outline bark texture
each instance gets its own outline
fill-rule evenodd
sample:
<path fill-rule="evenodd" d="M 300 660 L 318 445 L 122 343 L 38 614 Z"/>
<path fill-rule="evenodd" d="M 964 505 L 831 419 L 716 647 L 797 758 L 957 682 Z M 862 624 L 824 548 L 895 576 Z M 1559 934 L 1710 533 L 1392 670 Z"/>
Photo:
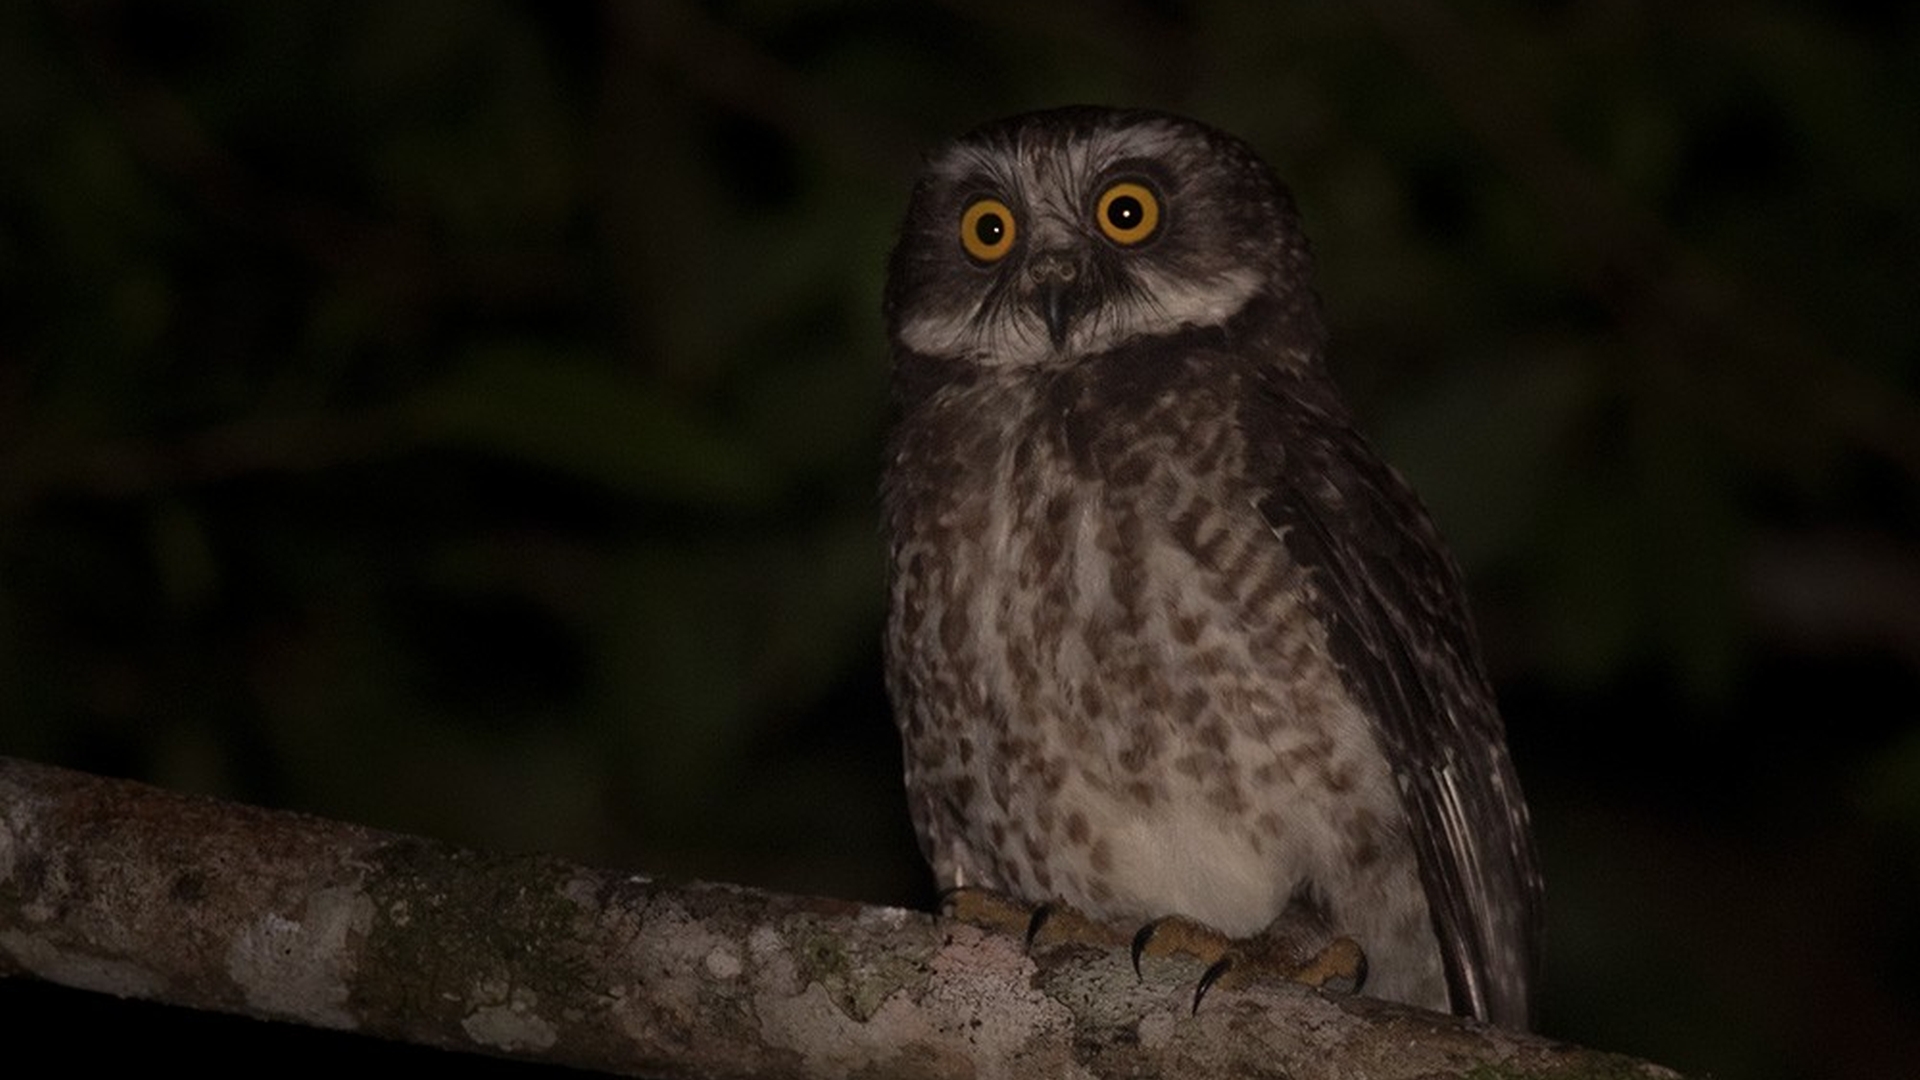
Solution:
<path fill-rule="evenodd" d="M 1657 1066 L 1360 998 L 1334 998 L 1287 985 L 1214 992 L 1190 1015 L 1195 965 L 1156 960 L 1137 978 L 1125 952 L 1061 951 L 1033 959 L 1018 941 L 916 912 L 587 868 L 552 858 L 487 855 L 420 838 L 196 797 L 0 757 L 0 971 L 97 991 L 460 1049 L 649 1077 L 1176 1077 L 1673 1076 Z"/>

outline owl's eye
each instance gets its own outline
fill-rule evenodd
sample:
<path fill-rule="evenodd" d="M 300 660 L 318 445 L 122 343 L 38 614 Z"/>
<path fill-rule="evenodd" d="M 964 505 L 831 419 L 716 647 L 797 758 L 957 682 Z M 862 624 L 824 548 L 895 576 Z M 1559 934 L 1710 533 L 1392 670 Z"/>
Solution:
<path fill-rule="evenodd" d="M 1095 213 L 1096 223 L 1106 237 L 1116 243 L 1129 246 L 1140 243 L 1153 235 L 1158 227 L 1161 212 L 1158 198 L 1146 185 L 1132 181 L 1122 181 L 1109 186 L 1098 199 Z"/>
<path fill-rule="evenodd" d="M 1013 247 L 1017 231 L 1013 213 L 1005 203 L 993 198 L 980 198 L 968 205 L 961 216 L 960 237 L 963 246 L 969 255 L 983 262 L 995 262 L 1007 255 Z"/>

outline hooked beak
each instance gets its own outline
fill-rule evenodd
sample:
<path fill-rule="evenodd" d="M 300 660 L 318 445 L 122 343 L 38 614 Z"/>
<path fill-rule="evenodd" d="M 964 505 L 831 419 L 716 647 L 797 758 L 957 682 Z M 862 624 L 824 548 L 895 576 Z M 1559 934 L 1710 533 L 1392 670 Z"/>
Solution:
<path fill-rule="evenodd" d="M 1080 283 L 1081 268 L 1076 261 L 1064 253 L 1044 252 L 1034 257 L 1026 272 L 1030 288 L 1030 298 L 1047 329 L 1050 340 L 1056 351 L 1063 346 L 1070 330 L 1073 319 L 1079 314 L 1083 303 L 1083 288 Z"/>

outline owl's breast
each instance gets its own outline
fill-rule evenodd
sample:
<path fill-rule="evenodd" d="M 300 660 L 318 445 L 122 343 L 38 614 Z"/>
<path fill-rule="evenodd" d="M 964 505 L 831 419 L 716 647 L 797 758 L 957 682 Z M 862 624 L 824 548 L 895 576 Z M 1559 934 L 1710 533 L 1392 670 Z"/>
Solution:
<path fill-rule="evenodd" d="M 1145 918 L 1178 911 L 1239 935 L 1262 929 L 1304 879 L 1332 894 L 1353 888 L 1355 863 L 1410 856 L 1389 773 L 1363 714 L 1342 685 L 1307 601 L 1311 582 L 1259 516 L 1230 377 L 1164 386 L 1108 380 L 1015 380 L 936 403 L 949 412 L 925 418 L 945 455 L 912 505 L 893 500 L 895 574 L 890 671 L 907 751 L 909 788 L 926 848 L 944 884 L 983 884 L 1035 899 L 1060 898 L 1093 912 Z"/>

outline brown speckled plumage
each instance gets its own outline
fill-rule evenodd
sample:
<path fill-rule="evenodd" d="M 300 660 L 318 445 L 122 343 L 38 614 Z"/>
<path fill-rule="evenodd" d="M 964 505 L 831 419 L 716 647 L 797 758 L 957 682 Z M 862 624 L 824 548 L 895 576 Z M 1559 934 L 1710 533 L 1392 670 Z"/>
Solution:
<path fill-rule="evenodd" d="M 1056 900 L 1117 923 L 1181 913 L 1235 936 L 1259 934 L 1291 900 L 1308 899 L 1369 954 L 1367 993 L 1524 1025 L 1538 933 L 1539 887 L 1524 810 L 1453 569 L 1417 500 L 1355 433 L 1328 377 L 1306 249 L 1286 193 L 1244 144 L 1190 121 L 1153 114 L 1079 109 L 1029 115 L 983 128 L 937 154 L 915 192 L 888 280 L 897 408 L 884 485 L 892 552 L 889 686 L 902 732 L 912 816 L 940 884 L 983 886 L 1034 902 Z M 1137 247 L 1108 243 L 1089 221 L 1093 200 L 1117 179 L 1145 183 L 1163 208 L 1158 231 Z M 1020 226 L 1012 252 L 989 264 L 963 254 L 956 226 L 966 205 L 986 195 L 1003 201 Z M 1034 268 L 1044 254 L 1073 267 L 1049 280 Z"/>

